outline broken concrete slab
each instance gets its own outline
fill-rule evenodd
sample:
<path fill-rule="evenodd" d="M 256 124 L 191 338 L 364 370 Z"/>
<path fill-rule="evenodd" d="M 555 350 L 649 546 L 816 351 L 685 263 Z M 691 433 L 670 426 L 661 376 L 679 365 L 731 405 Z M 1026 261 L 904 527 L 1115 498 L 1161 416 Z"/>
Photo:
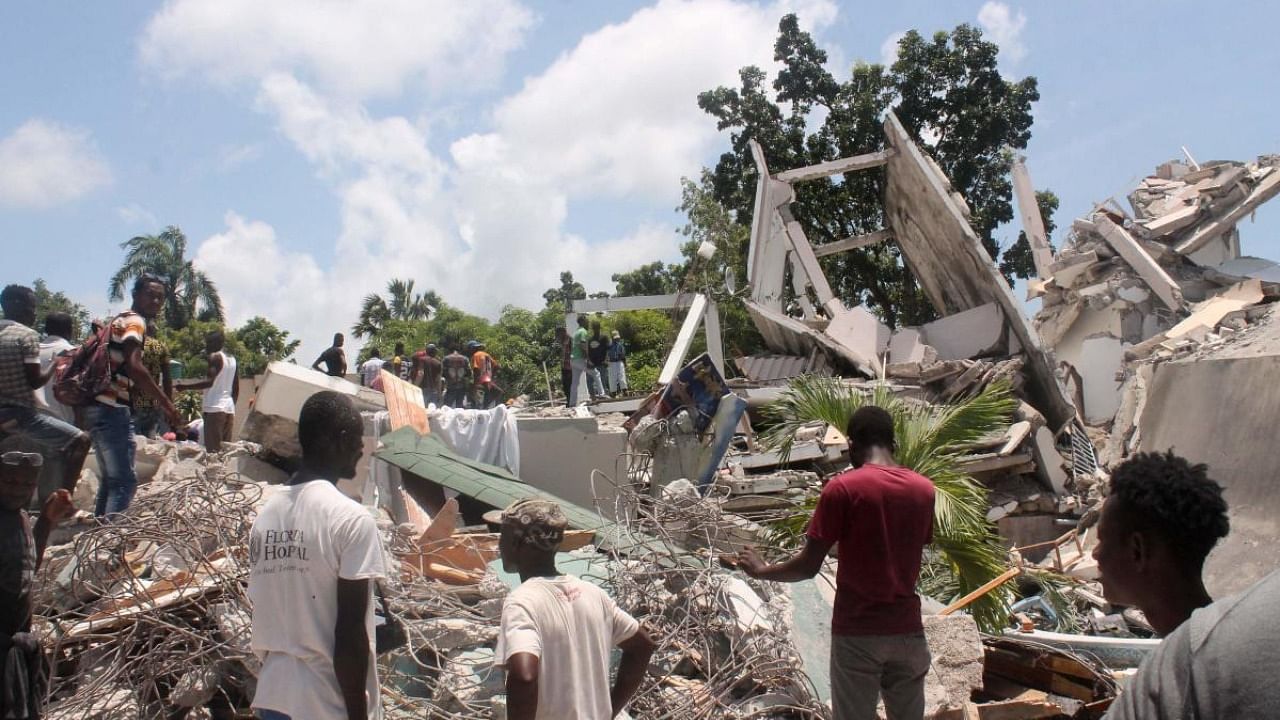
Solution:
<path fill-rule="evenodd" d="M 1176 311 L 1182 307 L 1183 302 L 1181 290 L 1176 282 L 1168 274 L 1128 232 L 1104 215 L 1097 215 L 1094 219 L 1094 224 L 1098 232 L 1148 285 L 1168 308 Z"/>
<path fill-rule="evenodd" d="M 943 316 L 997 302 L 1010 329 L 1027 356 L 1026 371 L 1031 381 L 1027 388 L 1032 401 L 1045 412 L 1055 427 L 1063 427 L 1076 413 L 1056 378 L 1053 364 L 1016 298 L 971 227 L 962 203 L 957 201 L 945 176 L 920 150 L 894 113 L 888 112 L 883 126 L 889 145 L 898 151 L 889 158 L 886 171 L 885 206 L 886 225 L 893 233 L 905 261 L 931 303 Z"/>
<path fill-rule="evenodd" d="M 925 717 L 935 717 L 946 712 L 963 709 L 974 691 L 982 689 L 984 649 L 976 623 L 970 615 L 956 613 L 944 616 L 926 615 L 922 617 L 925 635 L 933 660 L 925 685 L 926 706 Z"/>
<path fill-rule="evenodd" d="M 1037 476 L 1056 494 L 1061 496 L 1068 494 L 1066 485 L 1069 478 L 1066 468 L 1066 462 L 1057 449 L 1054 435 L 1047 427 L 1041 426 L 1035 431 L 1031 445 L 1032 452 L 1035 462 Z"/>
<path fill-rule="evenodd" d="M 875 377 L 880 374 L 881 366 L 880 359 L 888 348 L 891 330 L 867 310 L 859 306 L 851 308 L 838 308 L 825 331 L 826 336 L 847 349 L 849 353 L 866 359 L 865 363 Z"/>
<path fill-rule="evenodd" d="M 1004 342 L 1005 318 L 999 306 L 993 302 L 941 318 L 922 326 L 921 331 L 927 343 L 936 349 L 940 360 L 954 360 L 1007 355 Z"/>
<path fill-rule="evenodd" d="M 926 343 L 919 328 L 900 328 L 891 336 L 888 349 L 890 364 L 914 363 L 924 365 L 931 364 L 938 359 L 937 351 Z"/>

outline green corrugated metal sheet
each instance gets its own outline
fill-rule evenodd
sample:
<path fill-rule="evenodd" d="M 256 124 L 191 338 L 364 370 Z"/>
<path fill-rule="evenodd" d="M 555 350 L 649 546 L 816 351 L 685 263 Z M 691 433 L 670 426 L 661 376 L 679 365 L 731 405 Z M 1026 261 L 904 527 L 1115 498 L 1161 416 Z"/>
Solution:
<path fill-rule="evenodd" d="M 596 512 L 575 505 L 552 494 L 521 481 L 505 469 L 460 456 L 451 450 L 439 439 L 433 435 L 420 435 L 409 426 L 381 438 L 384 448 L 378 451 L 375 456 L 408 472 L 434 482 L 493 507 L 504 508 L 517 500 L 537 496 L 560 504 L 572 527 L 587 530 L 598 530 L 606 524 Z"/>

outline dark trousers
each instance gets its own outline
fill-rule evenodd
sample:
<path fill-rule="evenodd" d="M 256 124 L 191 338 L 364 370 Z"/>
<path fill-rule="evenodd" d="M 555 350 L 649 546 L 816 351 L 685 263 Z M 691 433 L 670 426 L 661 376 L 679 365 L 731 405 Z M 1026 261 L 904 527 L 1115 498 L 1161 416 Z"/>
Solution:
<path fill-rule="evenodd" d="M 571 407 L 570 400 L 572 390 L 573 374 L 571 367 L 562 367 L 562 373 L 561 377 L 562 381 L 562 387 L 565 395 L 566 405 Z"/>

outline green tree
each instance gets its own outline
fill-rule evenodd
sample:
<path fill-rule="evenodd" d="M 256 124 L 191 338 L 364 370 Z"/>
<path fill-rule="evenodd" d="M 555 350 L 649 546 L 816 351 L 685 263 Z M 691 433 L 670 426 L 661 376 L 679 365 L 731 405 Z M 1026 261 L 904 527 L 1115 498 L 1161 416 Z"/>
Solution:
<path fill-rule="evenodd" d="M 262 374 L 271 362 L 290 359 L 301 343 L 298 339 L 290 340 L 288 331 L 279 328 L 268 320 L 256 315 L 239 328 L 235 330 L 234 334 L 244 349 L 244 355 L 237 356 L 240 374 L 246 378 Z"/>
<path fill-rule="evenodd" d="M 35 329 L 42 332 L 45 318 L 50 313 L 61 312 L 66 313 L 72 318 L 73 328 L 73 337 L 67 339 L 73 342 L 77 341 L 88 327 L 90 322 L 89 313 L 85 307 L 73 301 L 61 291 L 51 291 L 43 279 L 37 278 L 33 283 L 32 288 L 36 296 L 36 324 Z"/>
<path fill-rule="evenodd" d="M 562 271 L 560 275 L 560 287 L 551 288 L 544 292 L 543 297 L 548 306 L 554 303 L 560 303 L 562 308 L 567 308 L 573 300 L 584 299 L 588 296 L 583 284 L 576 281 L 571 271 Z"/>
<path fill-rule="evenodd" d="M 131 282 L 142 274 L 153 274 L 166 282 L 167 290 L 164 318 L 170 328 L 181 329 L 194 319 L 222 321 L 224 316 L 221 300 L 214 282 L 187 257 L 187 238 L 177 226 L 168 226 L 158 235 L 137 236 L 121 244 L 126 251 L 125 260 L 109 282 L 109 295 L 112 301 L 123 300 Z"/>
<path fill-rule="evenodd" d="M 1034 271 L 1034 262 L 1029 240 L 1024 231 L 1019 231 L 1017 241 L 1004 251 L 1000 264 L 1000 270 L 1011 283 L 1013 277 L 1029 277 Z M 1047 237 L 1051 238 L 1056 227 L 1053 217 L 1059 206 L 1059 199 L 1052 191 L 1036 191 L 1036 200 Z M 1054 251 L 1054 245 L 1050 242 L 1050 250 Z"/>
<path fill-rule="evenodd" d="M 678 274 L 681 266 L 665 264 L 661 261 L 655 261 L 628 272 L 614 274 L 611 278 L 616 287 L 615 296 L 622 297 L 673 294 L 678 290 L 680 278 Z"/>
<path fill-rule="evenodd" d="M 159 328 L 158 337 L 168 348 L 171 360 L 175 360 L 183 364 L 183 376 L 187 378 L 197 378 L 204 377 L 208 368 L 205 346 L 205 336 L 216 329 L 224 332 L 226 352 L 237 358 L 239 364 L 250 354 L 235 333 L 217 322 L 194 319 L 181 328 L 176 329 L 162 323 Z M 245 372 L 238 370 L 238 375 L 246 376 Z"/>
<path fill-rule="evenodd" d="M 434 291 L 418 294 L 414 294 L 414 280 L 391 279 L 387 284 L 387 298 L 373 292 L 364 298 L 357 323 L 352 330 L 353 335 L 358 338 L 370 337 L 379 333 L 389 320 L 422 320 L 428 318 L 436 308 L 442 304 L 440 298 Z"/>
<path fill-rule="evenodd" d="M 1018 403 L 1007 384 L 993 384 L 975 396 L 947 405 L 932 405 L 903 399 L 881 384 L 869 394 L 833 378 L 806 376 L 793 381 L 780 399 L 765 407 L 765 417 L 771 424 L 762 437 L 764 444 L 787 457 L 800 426 L 820 420 L 842 430 L 855 410 L 870 403 L 886 409 L 894 417 L 897 462 L 928 477 L 936 487 L 934 537 L 920 580 L 921 591 L 941 602 L 953 601 L 993 579 L 1008 569 L 1008 553 L 986 516 L 989 505 L 987 489 L 959 468 L 960 459 L 974 442 L 1006 426 Z M 1006 625 L 1011 590 L 1006 584 L 968 606 L 983 632 L 997 632 Z M 817 499 L 810 498 L 804 511 L 774 524 L 771 541 L 790 549 L 798 545 Z"/>
<path fill-rule="evenodd" d="M 1024 148 L 1030 138 L 1031 104 L 1039 97 L 1035 77 L 1006 81 L 997 70 L 998 46 L 982 39 L 981 31 L 966 24 L 927 39 L 913 30 L 899 42 L 897 59 L 890 68 L 877 64 L 856 63 L 847 82 L 838 82 L 826 67 L 827 57 L 791 14 L 782 18 L 773 56 L 783 67 L 771 84 L 765 71 L 751 65 L 740 70 L 740 88 L 719 87 L 699 95 L 699 106 L 718 120 L 718 128 L 731 130 L 731 149 L 720 157 L 711 182 L 715 197 L 743 227 L 750 225 L 757 176 L 747 141 L 759 141 L 771 170 L 778 171 L 882 149 L 885 142 L 881 128 L 882 113 L 891 107 L 922 148 L 935 159 L 971 208 L 971 224 L 993 258 L 999 255 L 993 229 L 1014 217 L 1004 147 Z M 826 257 L 821 261 L 833 288 L 847 304 L 866 304 L 891 325 L 924 323 L 936 316 L 892 243 Z M 797 184 L 794 211 L 812 241 L 819 244 L 884 228 L 884 171 L 861 171 L 828 181 Z M 1021 262 L 1010 270 L 1022 276 L 1030 270 Z M 811 132 L 817 108 L 826 114 Z"/>

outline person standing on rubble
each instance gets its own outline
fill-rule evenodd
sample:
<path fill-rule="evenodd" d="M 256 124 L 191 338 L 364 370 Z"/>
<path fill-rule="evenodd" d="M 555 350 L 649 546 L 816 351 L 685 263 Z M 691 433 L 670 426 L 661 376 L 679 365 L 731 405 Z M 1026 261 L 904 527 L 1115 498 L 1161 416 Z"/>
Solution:
<path fill-rule="evenodd" d="M 476 342 L 472 348 L 471 363 L 473 372 L 474 390 L 474 407 L 481 409 L 489 409 L 496 404 L 502 393 L 501 389 L 494 380 L 496 373 L 500 366 L 492 355 L 488 353 L 484 343 Z"/>
<path fill-rule="evenodd" d="M 442 362 L 438 357 L 438 347 L 433 344 L 428 344 L 415 372 L 416 378 L 423 392 L 424 403 L 428 406 L 433 404 L 440 405 L 442 400 L 441 391 L 441 384 L 443 367 Z"/>
<path fill-rule="evenodd" d="M 343 377 L 347 371 L 347 362 L 344 347 L 345 339 L 343 333 L 335 333 L 332 346 L 321 353 L 310 369 L 320 371 L 321 362 L 326 366 L 322 372 L 334 377 Z"/>
<path fill-rule="evenodd" d="M 31 593 L 35 574 L 40 565 L 52 529 L 62 520 L 75 513 L 69 490 L 59 488 L 45 500 L 38 519 L 33 522 L 25 510 L 36 490 L 43 459 L 39 445 L 27 437 L 11 436 L 0 442 L 0 717 L 39 719 L 43 694 L 43 656 L 38 638 L 31 633 L 32 607 Z"/>
<path fill-rule="evenodd" d="M 262 664 L 252 705 L 260 720 L 375 720 L 382 717 L 374 648 L 374 584 L 386 571 L 382 544 L 374 518 L 366 508 L 342 494 L 335 485 L 339 479 L 354 477 L 363 446 L 363 422 L 348 396 L 333 391 L 320 391 L 306 400 L 298 417 L 298 437 L 302 452 L 301 467 L 284 488 L 265 503 L 252 526 L 249 542 L 250 571 L 248 592 L 252 605 L 252 648 Z"/>
<path fill-rule="evenodd" d="M 599 587 L 557 570 L 555 558 L 568 522 L 559 505 L 537 498 L 515 502 L 502 513 L 499 549 L 505 571 L 519 573 L 522 584 L 508 595 L 503 606 L 494 664 L 506 670 L 507 720 L 608 720 L 620 714 L 639 687 L 656 646 L 645 630 Z M 615 683 L 609 687 L 610 655 L 614 646 L 623 650 Z"/>
<path fill-rule="evenodd" d="M 152 319 L 147 322 L 147 333 L 143 340 L 142 359 L 143 365 L 169 398 L 173 398 L 173 383 L 169 366 L 170 354 L 166 344 L 158 338 L 158 324 Z M 143 394 L 134 398 L 133 415 L 136 433 L 153 439 L 172 429 L 167 427 L 161 410 L 149 395 Z"/>
<path fill-rule="evenodd" d="M 1138 607 L 1159 636 L 1169 635 L 1198 609 L 1213 602 L 1202 581 L 1203 566 L 1210 551 L 1230 530 L 1222 487 L 1207 476 L 1207 465 L 1193 464 L 1173 453 L 1137 453 L 1118 465 L 1111 474 L 1109 494 L 1103 506 L 1097 529 L 1097 544 L 1093 551 L 1106 599 L 1113 605 Z"/>
<path fill-rule="evenodd" d="M 202 408 L 204 446 L 209 453 L 219 452 L 223 443 L 231 441 L 234 422 L 235 405 L 238 400 L 239 387 L 236 358 L 225 351 L 225 334 L 220 330 L 213 330 L 205 336 L 207 371 L 206 380 L 181 385 L 182 390 L 205 390 Z"/>
<path fill-rule="evenodd" d="M 381 371 L 385 365 L 386 361 L 381 358 L 380 351 L 376 348 L 370 349 L 370 357 L 359 366 L 358 370 L 361 380 L 363 386 L 376 389 L 380 389 L 381 385 L 374 386 L 379 380 Z"/>
<path fill-rule="evenodd" d="M 584 375 L 589 377 L 587 355 L 589 334 L 588 330 L 589 320 L 584 316 L 578 316 L 577 321 L 578 329 L 574 331 L 571 342 L 571 379 L 568 404 L 572 407 L 578 405 L 578 394 Z M 588 388 L 589 394 L 593 392 L 588 381 Z"/>
<path fill-rule="evenodd" d="M 116 316 L 110 321 L 108 346 L 110 385 L 86 410 L 85 417 L 92 435 L 94 448 L 102 474 L 95 510 L 97 517 L 116 515 L 128 508 L 136 491 L 137 481 L 135 466 L 136 445 L 132 415 L 133 400 L 142 394 L 149 395 L 160 408 L 171 427 L 181 427 L 185 424 L 170 398 L 158 384 L 142 362 L 142 354 L 147 322 L 157 317 L 163 308 L 167 290 L 165 282 L 157 277 L 145 274 L 138 277 L 133 286 L 131 309 Z"/>
<path fill-rule="evenodd" d="M 471 385 L 472 375 L 470 360 L 455 349 L 441 361 L 446 389 L 445 405 L 455 409 L 463 409 L 467 392 Z"/>
<path fill-rule="evenodd" d="M 611 342 L 607 349 L 609 394 L 615 398 L 622 392 L 628 390 L 626 371 L 626 361 L 627 353 L 626 346 L 619 331 L 613 330 Z"/>
<path fill-rule="evenodd" d="M 75 488 L 90 447 L 90 436 L 72 424 L 51 414 L 38 412 L 34 393 L 49 383 L 55 369 L 52 362 L 47 368 L 41 365 L 39 336 L 31 326 L 36 323 L 36 297 L 34 291 L 24 286 L 9 285 L 0 292 L 0 306 L 5 316 L 0 322 L 0 435 L 19 435 L 32 438 L 51 455 L 57 454 L 62 457 L 63 474 L 60 480 L 61 487 L 70 490 Z"/>
<path fill-rule="evenodd" d="M 594 401 L 606 397 L 605 386 L 605 378 L 608 374 L 608 352 L 610 344 L 609 338 L 603 334 L 600 320 L 591 321 L 592 334 L 588 340 L 588 371 L 587 375 L 590 386 L 589 390 Z"/>
<path fill-rule="evenodd" d="M 847 430 L 852 469 L 833 477 L 823 488 L 806 534 L 806 543 L 800 553 L 782 562 L 767 565 L 752 548 L 719 558 L 724 566 L 741 568 L 749 577 L 776 582 L 797 582 L 813 578 L 820 570 L 832 545 L 839 545 L 836 591 L 832 622 L 831 693 L 835 720 L 875 719 L 878 699 L 882 697 L 890 720 L 921 720 L 925 709 L 924 685 L 932 661 L 923 630 L 920 599 L 915 590 L 925 546 L 932 541 L 935 489 L 930 479 L 896 463 L 893 416 L 878 406 L 864 406 L 851 415 Z"/>

